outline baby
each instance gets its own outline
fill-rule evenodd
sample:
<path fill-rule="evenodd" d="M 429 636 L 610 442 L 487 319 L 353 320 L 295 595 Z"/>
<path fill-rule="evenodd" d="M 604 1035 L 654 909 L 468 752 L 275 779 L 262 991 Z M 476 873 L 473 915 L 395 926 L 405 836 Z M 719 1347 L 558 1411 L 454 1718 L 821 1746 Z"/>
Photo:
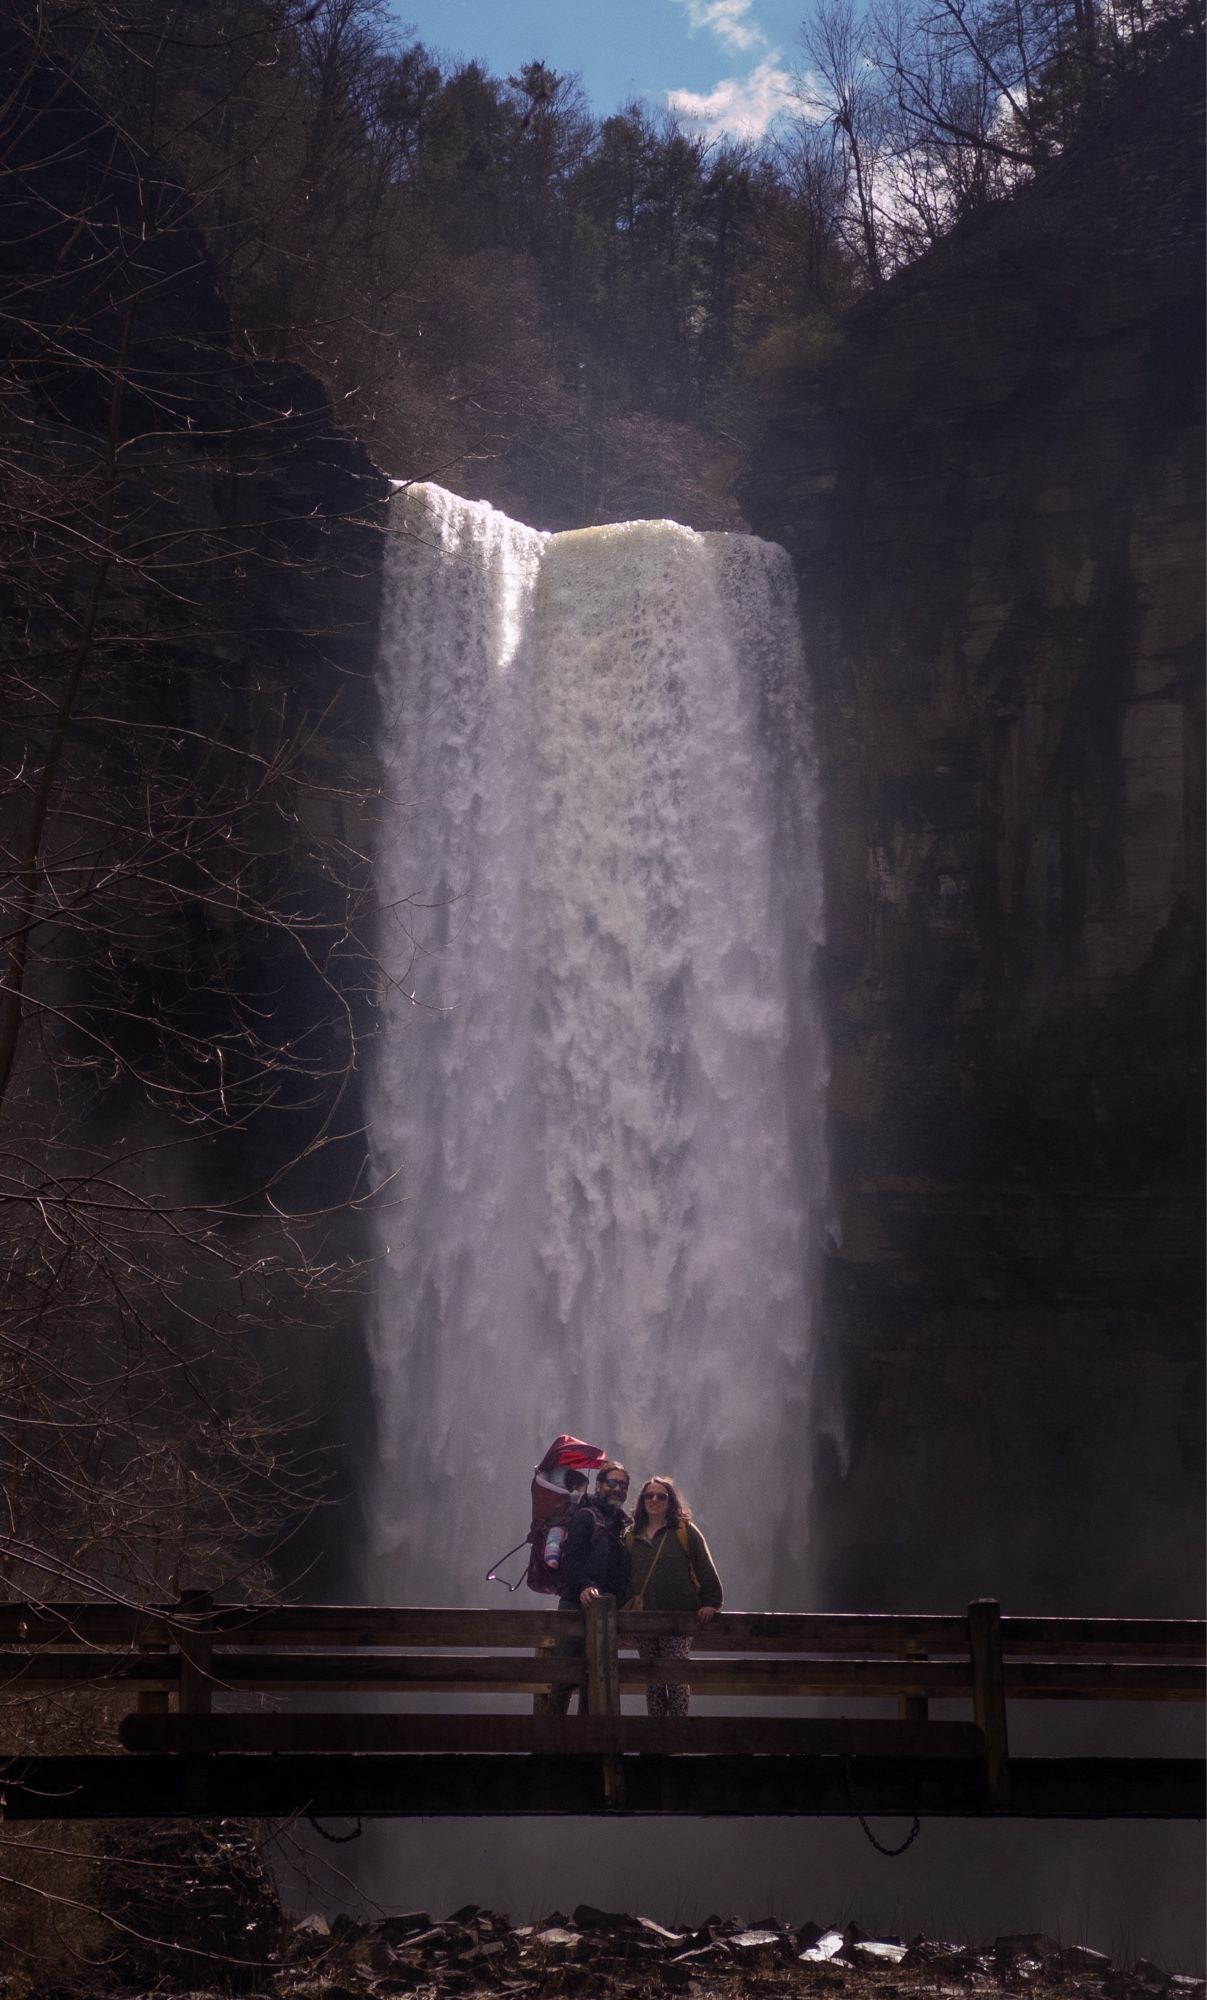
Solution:
<path fill-rule="evenodd" d="M 561 1516 L 547 1528 L 542 1549 L 542 1559 L 550 1570 L 557 1571 L 560 1566 L 561 1553 L 568 1526 L 568 1518 L 577 1498 L 588 1485 L 587 1474 L 570 1468 L 559 1468 L 546 1476 L 548 1484 L 564 1487 L 567 1493 L 567 1502 Z"/>

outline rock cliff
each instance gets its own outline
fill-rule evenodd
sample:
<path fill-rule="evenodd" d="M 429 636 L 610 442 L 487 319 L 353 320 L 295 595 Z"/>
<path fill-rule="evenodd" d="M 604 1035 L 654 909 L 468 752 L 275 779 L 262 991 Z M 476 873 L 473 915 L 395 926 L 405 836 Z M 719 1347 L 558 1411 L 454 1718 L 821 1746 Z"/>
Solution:
<path fill-rule="evenodd" d="M 824 1602 L 909 1607 L 993 1593 L 1015 1610 L 1190 1611 L 1198 1584 L 1186 1558 L 1201 1519 L 1199 1304 L 1202 739 L 1201 230 L 1198 79 L 1189 65 L 1143 77 L 1090 139 L 997 215 L 950 240 L 854 311 L 828 364 L 788 383 L 746 484 L 754 529 L 787 545 L 798 563 L 824 785 L 828 928 L 823 977 L 832 1048 L 831 1136 L 837 1240 L 825 1258 L 821 1397 L 830 1421 L 816 1469 Z"/>
<path fill-rule="evenodd" d="M 381 536 L 388 485 L 363 448 L 340 431 L 322 385 L 295 367 L 251 355 L 235 334 L 213 263 L 180 187 L 11 21 L 0 29 L 6 183 L 0 219 L 6 285 L 0 313 L 4 686 L 15 747 L 0 806 L 11 932 L 19 932 L 24 876 L 33 881 L 33 922 L 5 1131 L 36 1196 L 43 1142 L 105 1158 L 152 1160 L 146 1192 L 212 1218 L 239 1269 L 254 1267 L 282 1211 L 325 1221 L 286 1240 L 286 1263 L 326 1259 L 351 1271 L 361 1250 L 356 1212 L 339 1208 L 365 1166 L 356 1040 L 371 1027 L 366 904 L 378 773 L 373 669 Z M 299 1406 L 355 1400 L 356 1367 L 333 1355 L 332 1316 L 350 1337 L 359 1305 L 353 1281 L 332 1289 L 315 1339 L 288 1325 L 262 1358 Z M 230 1308 L 178 1254 L 200 1321 Z"/>
<path fill-rule="evenodd" d="M 1201 1515 L 1199 1351 L 1201 760 L 1201 452 L 1197 79 L 1190 68 L 1144 77 L 1092 138 L 999 215 L 951 240 L 855 310 L 827 367 L 788 383 L 742 496 L 752 527 L 789 547 L 798 562 L 825 783 L 828 932 L 823 972 L 833 1063 L 830 1111 L 836 1238 L 825 1260 L 818 1496 L 819 1600 L 835 1605 L 948 1605 L 989 1590 L 1017 1609 L 1173 1611 L 1193 1604 L 1186 1554 Z M 278 734 L 308 746 L 309 769 L 287 837 L 289 865 L 318 910 L 356 884 L 323 875 L 332 842 L 358 866 L 372 842 L 371 651 L 383 482 L 304 375 L 239 355 L 209 263 L 175 190 L 127 151 L 84 98 L 37 68 L 24 72 L 22 201 L 6 209 L 6 258 L 20 262 L 42 316 L 4 323 L 15 384 L 4 419 L 17 471 L 89 468 L 103 446 L 113 355 L 129 340 L 116 526 L 207 580 L 182 595 L 128 561 L 107 598 L 107 655 L 126 676 L 125 715 L 171 709 L 201 743 Z M 273 1027 L 285 1042 L 314 999 L 249 935 L 245 971 L 272 987 Z M 340 1106 L 349 1185 L 363 1156 L 354 1084 Z M 52 641 L 84 588 L 78 563 L 62 598 L 35 609 Z M 217 1188 L 230 1160 L 199 1151 L 196 1172 Z M 269 1120 L 253 1137 L 269 1166 L 280 1134 Z M 6 609 L 27 640 L 30 609 L 17 590 Z M 149 197 L 166 226 L 140 237 Z M 46 340 L 46 326 L 77 329 L 69 345 Z M 60 531 L 39 525 L 41 562 Z"/>

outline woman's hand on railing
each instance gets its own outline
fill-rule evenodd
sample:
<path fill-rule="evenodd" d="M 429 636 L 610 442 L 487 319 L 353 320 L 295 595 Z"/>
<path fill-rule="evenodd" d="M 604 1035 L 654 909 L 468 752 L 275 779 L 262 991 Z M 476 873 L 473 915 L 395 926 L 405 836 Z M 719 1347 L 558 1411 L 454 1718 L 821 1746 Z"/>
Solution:
<path fill-rule="evenodd" d="M 717 1607 L 704 1605 L 700 1607 L 697 1613 L 697 1621 L 703 1625 L 709 1624 L 715 1616 Z"/>

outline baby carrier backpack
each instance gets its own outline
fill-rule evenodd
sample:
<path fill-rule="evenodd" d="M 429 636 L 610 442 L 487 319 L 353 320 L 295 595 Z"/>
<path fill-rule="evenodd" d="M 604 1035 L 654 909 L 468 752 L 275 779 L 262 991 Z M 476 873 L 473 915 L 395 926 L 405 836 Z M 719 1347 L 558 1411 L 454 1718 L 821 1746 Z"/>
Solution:
<path fill-rule="evenodd" d="M 498 1581 L 513 1593 L 524 1581 L 536 1594 L 559 1594 L 561 1545 L 579 1494 L 586 1491 L 587 1476 L 609 1461 L 606 1451 L 565 1433 L 556 1439 L 533 1471 L 531 1486 L 531 1520 L 527 1537 L 490 1567 L 486 1581 Z M 530 1549 L 527 1571 L 513 1583 L 498 1574 L 503 1564 L 525 1547 Z"/>

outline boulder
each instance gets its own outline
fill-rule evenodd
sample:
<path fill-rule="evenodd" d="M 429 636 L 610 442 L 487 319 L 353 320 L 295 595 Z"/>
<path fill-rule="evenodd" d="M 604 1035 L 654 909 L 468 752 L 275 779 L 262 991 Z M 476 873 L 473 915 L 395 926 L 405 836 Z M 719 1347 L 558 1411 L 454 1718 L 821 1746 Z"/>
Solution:
<path fill-rule="evenodd" d="M 820 1934 L 814 1942 L 799 1954 L 801 1961 L 807 1963 L 820 1963 L 834 1960 L 844 1949 L 845 1940 L 843 1932 L 830 1930 Z"/>
<path fill-rule="evenodd" d="M 901 1964 L 907 1956 L 907 1948 L 899 1942 L 883 1940 L 866 1939 L 849 1945 L 845 1949 L 845 1954 L 855 1963 L 865 1965 L 895 1966 Z"/>
<path fill-rule="evenodd" d="M 636 1923 L 646 1937 L 668 1945 L 682 1945 L 686 1934 L 668 1929 L 648 1917 L 638 1917 Z"/>

